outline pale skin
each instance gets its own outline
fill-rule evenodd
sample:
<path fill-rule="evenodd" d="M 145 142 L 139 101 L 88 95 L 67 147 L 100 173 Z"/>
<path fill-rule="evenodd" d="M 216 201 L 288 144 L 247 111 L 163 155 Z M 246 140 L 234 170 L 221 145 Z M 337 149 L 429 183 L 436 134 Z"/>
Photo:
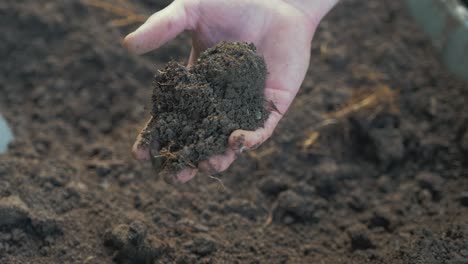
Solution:
<path fill-rule="evenodd" d="M 233 132 L 229 139 L 229 145 L 224 154 L 214 156 L 205 161 L 199 163 L 198 168 L 188 168 L 178 172 L 173 176 L 176 182 L 186 182 L 193 178 L 199 170 L 210 174 L 226 170 L 242 151 L 257 147 L 269 138 L 296 95 L 305 77 L 309 65 L 311 42 L 318 24 L 328 11 L 336 4 L 338 0 L 175 0 L 171 5 L 153 15 L 140 27 L 125 38 L 125 45 L 130 51 L 141 54 L 157 49 L 186 30 L 192 32 L 192 48 L 189 60 L 188 66 L 192 65 L 203 51 L 221 41 L 238 41 L 254 43 L 258 51 L 265 59 L 268 70 L 268 75 L 264 92 L 267 100 L 273 102 L 278 111 L 272 111 L 264 126 L 255 131 L 238 130 Z M 151 160 L 151 148 L 140 143 L 141 135 L 139 135 L 133 147 L 134 158 L 143 161 Z M 158 144 L 154 142 L 150 147 L 157 148 Z"/>

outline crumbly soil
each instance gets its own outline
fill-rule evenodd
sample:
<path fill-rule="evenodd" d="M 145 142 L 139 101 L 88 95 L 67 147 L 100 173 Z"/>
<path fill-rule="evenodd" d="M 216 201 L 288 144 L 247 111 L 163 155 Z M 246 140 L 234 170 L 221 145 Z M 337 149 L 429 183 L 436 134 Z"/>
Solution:
<path fill-rule="evenodd" d="M 116 16 L 77 0 L 44 2 L 5 0 L 0 2 L 0 28 L 3 36 L 0 45 L 0 110 L 12 126 L 17 138 L 6 154 L 0 155 L 0 263 L 99 263 L 397 263 L 453 264 L 468 262 L 468 126 L 467 85 L 447 71 L 428 39 L 408 15 L 403 1 L 342 1 L 321 23 L 312 46 L 311 66 L 299 93 L 270 140 L 257 149 L 244 154 L 217 180 L 201 174 L 187 184 L 175 187 L 167 185 L 152 169 L 151 164 L 141 164 L 132 159 L 130 150 L 136 135 L 151 111 L 151 91 L 148 87 L 155 71 L 172 59 L 182 61 L 188 58 L 190 41 L 188 35 L 182 36 L 156 52 L 142 56 L 131 55 L 119 44 L 122 37 L 137 26 L 116 27 L 109 24 Z M 337 118 L 356 97 L 361 106 L 373 101 L 366 96 L 381 90 L 378 103 Z M 162 7 L 162 1 L 129 1 L 138 13 L 147 14 Z M 326 116 L 335 116 L 333 122 L 323 122 Z M 110 1 L 117 5 L 125 1 Z"/>
<path fill-rule="evenodd" d="M 176 62 L 171 62 L 156 73 L 153 95 L 152 120 L 144 134 L 143 144 L 150 146 L 158 145 L 161 149 L 158 156 L 163 158 L 162 163 L 166 169 L 175 171 L 188 167 L 196 167 L 200 161 L 207 160 L 210 156 L 223 153 L 228 146 L 228 137 L 236 129 L 253 130 L 262 127 L 267 117 L 266 102 L 263 92 L 265 85 L 267 71 L 264 59 L 256 53 L 254 44 L 221 42 L 221 43 L 203 52 L 195 65 L 188 68 Z M 151 140 L 156 140 L 158 144 L 152 144 Z"/>

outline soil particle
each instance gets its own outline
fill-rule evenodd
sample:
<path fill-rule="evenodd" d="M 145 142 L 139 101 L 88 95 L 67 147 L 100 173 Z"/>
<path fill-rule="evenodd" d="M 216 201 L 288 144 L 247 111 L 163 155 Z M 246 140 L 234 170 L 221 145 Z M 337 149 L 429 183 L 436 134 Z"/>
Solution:
<path fill-rule="evenodd" d="M 277 222 L 285 224 L 302 223 L 314 223 L 318 221 L 318 219 L 316 215 L 317 211 L 315 204 L 312 200 L 299 195 L 295 192 L 289 190 L 281 193 L 278 197 L 276 206 L 273 212 L 273 219 Z"/>
<path fill-rule="evenodd" d="M 351 242 L 351 249 L 354 250 L 365 250 L 375 248 L 375 246 L 370 237 L 370 232 L 365 225 L 361 224 L 355 224 L 348 229 L 347 232 Z"/>
<path fill-rule="evenodd" d="M 362 155 L 373 161 L 380 163 L 382 167 L 386 168 L 399 161 L 404 158 L 405 150 L 403 143 L 403 137 L 399 128 L 399 120 L 398 116 L 389 114 L 382 114 L 375 116 L 377 117 L 370 122 L 369 120 L 360 118 L 352 119 L 351 123 L 353 131 L 354 143 L 360 155 Z"/>
<path fill-rule="evenodd" d="M 161 149 L 159 154 L 167 159 L 166 164 L 170 170 L 179 169 L 189 166 L 193 167 L 210 156 L 223 153 L 227 147 L 229 135 L 236 129 L 254 130 L 262 126 L 268 115 L 263 93 L 266 77 L 266 66 L 262 57 L 256 53 L 254 44 L 222 42 L 202 53 L 196 64 L 189 69 L 172 61 L 155 76 L 155 87 L 153 93 L 153 105 L 152 116 L 158 122 L 152 122 L 148 129 L 154 132 L 144 133 L 145 138 L 145 144 L 150 144 L 153 139 L 157 139 Z"/>
<path fill-rule="evenodd" d="M 393 229 L 393 225 L 395 225 L 395 222 L 394 215 L 387 206 L 384 208 L 380 208 L 374 211 L 372 216 L 370 219 L 369 224 L 369 228 L 381 227 L 388 231 L 390 231 Z"/>
<path fill-rule="evenodd" d="M 463 151 L 468 153 L 468 134 L 468 129 L 466 129 L 467 131 L 465 131 L 463 132 L 461 137 L 460 140 L 460 145 Z"/>
<path fill-rule="evenodd" d="M 199 235 L 193 239 L 193 241 L 188 242 L 185 246 L 189 248 L 191 252 L 197 255 L 202 256 L 206 256 L 210 254 L 211 254 L 217 250 L 217 246 L 216 242 L 212 237 L 205 235 Z"/>
<path fill-rule="evenodd" d="M 271 197 L 275 197 L 282 192 L 288 189 L 288 185 L 285 181 L 280 178 L 276 177 L 269 177 L 260 181 L 258 185 L 259 190 L 264 194 Z"/>
<path fill-rule="evenodd" d="M 196 232 L 207 232 L 210 230 L 209 227 L 206 226 L 202 224 L 187 218 L 180 219 L 182 220 L 177 221 L 177 225 L 184 226 L 185 226 L 191 229 Z"/>
<path fill-rule="evenodd" d="M 464 163 L 467 164 L 468 164 L 468 120 L 467 120 L 463 123 L 465 124 L 464 127 L 460 130 L 459 135 L 459 145 L 461 150 L 464 155 Z"/>
<path fill-rule="evenodd" d="M 363 212 L 368 207 L 367 202 L 363 194 L 359 192 L 352 192 L 354 193 L 350 193 L 349 197 L 346 198 L 346 202 L 349 207 L 353 210 L 357 212 Z"/>
<path fill-rule="evenodd" d="M 428 191 L 431 193 L 433 200 L 439 200 L 440 198 L 442 187 L 443 187 L 444 179 L 442 178 L 437 174 L 425 171 L 421 172 L 416 175 L 416 179 L 420 188 Z"/>
<path fill-rule="evenodd" d="M 46 214 L 43 213 L 39 214 L 44 216 L 38 216 L 31 218 L 31 225 L 36 235 L 40 236 L 39 237 L 47 239 L 58 235 L 63 235 L 63 231 L 62 227 L 63 223 L 62 221 L 51 217 Z"/>
<path fill-rule="evenodd" d="M 163 243 L 153 236 L 148 234 L 146 225 L 138 221 L 134 221 L 128 225 L 119 225 L 108 231 L 104 234 L 104 244 L 110 248 L 117 251 L 115 257 L 115 261 L 119 263 L 152 263 L 159 256 L 165 253 L 168 253 L 168 248 Z"/>
<path fill-rule="evenodd" d="M 76 169 L 63 163 L 46 162 L 43 166 L 39 173 L 39 177 L 42 185 L 48 188 L 53 189 L 58 187 L 62 187 L 69 183 L 72 177 L 76 173 Z M 51 168 L 51 170 L 45 169 L 47 168 Z"/>
<path fill-rule="evenodd" d="M 29 209 L 23 201 L 17 196 L 8 196 L 10 197 L 0 198 L 0 227 L 11 226 L 16 226 L 21 224 L 29 219 Z"/>
<path fill-rule="evenodd" d="M 463 206 L 468 207 L 468 192 L 464 192 L 460 194 L 458 198 L 459 203 Z"/>
<path fill-rule="evenodd" d="M 374 129 L 370 131 L 370 137 L 372 141 L 376 148 L 376 153 L 379 161 L 386 166 L 393 163 L 400 161 L 404 156 L 404 152 L 403 139 L 399 130 L 397 129 Z"/>
<path fill-rule="evenodd" d="M 338 182 L 346 179 L 358 177 L 359 174 L 362 169 L 355 165 L 343 164 L 339 164 L 333 160 L 329 160 L 321 162 L 321 164 L 315 167 L 311 170 L 310 177 L 307 182 L 310 186 L 314 186 L 318 195 L 325 199 L 332 199 L 340 190 L 340 186 Z M 300 186 L 308 186 L 302 184 Z"/>
<path fill-rule="evenodd" d="M 227 213 L 234 213 L 242 216 L 250 220 L 255 221 L 258 217 L 262 215 L 261 210 L 260 210 L 251 202 L 247 200 L 241 199 L 233 199 L 229 201 L 224 205 L 224 211 Z"/>

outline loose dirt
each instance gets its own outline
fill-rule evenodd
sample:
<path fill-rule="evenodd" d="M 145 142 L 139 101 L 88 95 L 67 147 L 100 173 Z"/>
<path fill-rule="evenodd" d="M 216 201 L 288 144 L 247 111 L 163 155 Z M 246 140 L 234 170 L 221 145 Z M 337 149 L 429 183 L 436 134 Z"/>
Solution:
<path fill-rule="evenodd" d="M 98 263 L 344 263 L 430 263 L 467 263 L 468 255 L 468 146 L 468 85 L 449 73 L 426 37 L 408 15 L 403 1 L 377 1 L 343 0 L 321 23 L 313 42 L 311 64 L 302 88 L 270 140 L 257 149 L 244 154 L 220 178 L 223 184 L 202 174 L 183 186 L 168 186 L 149 164 L 141 164 L 132 159 L 130 150 L 136 136 L 152 108 L 150 83 L 155 72 L 171 60 L 184 61 L 189 57 L 189 35 L 182 36 L 156 52 L 143 56 L 130 55 L 120 44 L 122 37 L 137 26 L 115 27 L 109 22 L 119 18 L 115 15 L 79 1 L 30 1 L 2 0 L 0 4 L 1 55 L 0 72 L 0 110 L 15 132 L 15 141 L 0 159 L 0 263 Z M 127 9 L 147 16 L 167 4 L 154 0 L 131 1 L 115 0 L 114 7 L 127 1 Z"/>

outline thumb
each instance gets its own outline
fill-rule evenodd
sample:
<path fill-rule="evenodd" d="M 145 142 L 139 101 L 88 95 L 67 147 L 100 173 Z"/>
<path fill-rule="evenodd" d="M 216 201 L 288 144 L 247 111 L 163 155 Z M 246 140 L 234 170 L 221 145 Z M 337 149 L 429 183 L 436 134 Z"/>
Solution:
<path fill-rule="evenodd" d="M 124 44 L 129 50 L 138 54 L 142 54 L 158 48 L 167 42 L 175 38 L 179 34 L 185 30 L 193 28 L 194 23 L 193 16 L 186 11 L 194 7 L 188 7 L 185 1 L 176 0 L 166 8 L 154 14 L 141 26 L 138 29 L 126 36 Z M 188 2 L 192 3 L 192 1 L 186 1 Z"/>

